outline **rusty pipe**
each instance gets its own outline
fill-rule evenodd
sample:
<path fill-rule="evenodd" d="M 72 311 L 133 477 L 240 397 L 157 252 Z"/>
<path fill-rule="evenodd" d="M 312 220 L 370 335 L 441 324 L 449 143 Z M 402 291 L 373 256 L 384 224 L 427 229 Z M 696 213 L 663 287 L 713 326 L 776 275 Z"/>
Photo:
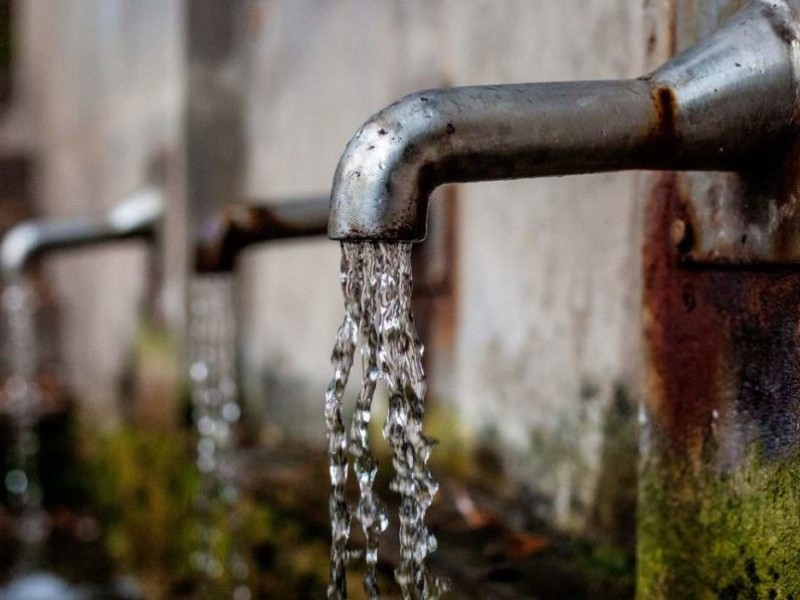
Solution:
<path fill-rule="evenodd" d="M 433 188 L 446 183 L 488 181 L 636 169 L 744 171 L 758 169 L 787 153 L 798 123 L 798 19 L 800 0 L 753 0 L 720 30 L 649 75 L 631 80 L 482 86 L 427 90 L 409 95 L 372 116 L 352 138 L 339 162 L 332 187 L 329 235 L 332 239 L 406 241 L 418 241 L 425 238 L 428 198 Z"/>
<path fill-rule="evenodd" d="M 232 271 L 240 253 L 255 244 L 285 239 L 319 236 L 326 235 L 329 216 L 329 198 L 320 197 L 274 204 L 240 202 L 227 207 L 209 219 L 202 225 L 195 252 L 195 270 L 199 273 L 228 272 Z"/>
<path fill-rule="evenodd" d="M 72 218 L 32 220 L 21 223 L 10 229 L 0 243 L 0 277 L 4 281 L 9 281 L 24 274 L 36 261 L 53 252 L 134 239 L 152 241 L 156 237 L 163 211 L 163 191 L 157 187 L 149 186 L 139 190 L 113 208 L 105 215 L 97 217 L 76 217 Z"/>

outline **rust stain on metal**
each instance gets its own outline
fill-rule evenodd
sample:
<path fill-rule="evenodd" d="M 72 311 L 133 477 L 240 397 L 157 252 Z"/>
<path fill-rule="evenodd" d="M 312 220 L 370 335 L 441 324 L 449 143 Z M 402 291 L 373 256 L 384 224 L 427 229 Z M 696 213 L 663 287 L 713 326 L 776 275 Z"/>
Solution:
<path fill-rule="evenodd" d="M 676 219 L 672 224 L 670 228 L 670 238 L 673 244 L 682 254 L 686 255 L 691 251 L 694 241 L 694 235 L 692 226 L 682 219 Z"/>
<path fill-rule="evenodd" d="M 677 116 L 678 110 L 678 103 L 677 98 L 673 89 L 667 86 L 662 85 L 655 88 L 652 93 L 652 97 L 654 112 L 654 120 L 650 128 L 650 134 L 652 137 L 667 143 L 674 143 L 678 136 Z"/>
<path fill-rule="evenodd" d="M 276 240 L 304 237 L 324 236 L 327 232 L 328 212 L 328 202 L 325 197 L 304 202 L 277 204 L 248 204 L 244 203 L 232 205 L 204 224 L 194 250 L 195 270 L 199 272 L 225 272 L 233 270 L 236 260 L 241 252 L 250 246 L 258 243 Z"/>
<path fill-rule="evenodd" d="M 693 226 L 691 206 L 679 193 L 675 174 L 661 175 L 651 195 L 646 218 L 645 269 L 645 333 L 650 355 L 647 402 L 653 425 L 661 434 L 658 439 L 666 440 L 699 464 L 707 441 L 715 435 L 715 415 L 733 415 L 734 425 L 742 429 L 742 443 L 757 438 L 771 455 L 781 455 L 796 447 L 800 393 L 800 279 L 790 271 L 692 269 L 683 264 L 681 249 L 675 245 L 670 231 L 677 220 Z"/>
<path fill-rule="evenodd" d="M 201 236 L 194 250 L 194 270 L 199 273 L 222 272 L 228 272 L 233 270 L 236 256 L 248 243 L 247 231 L 252 227 L 252 219 L 250 215 L 244 215 L 243 219 L 238 215 L 233 214 L 229 211 L 225 211 L 203 225 Z"/>
<path fill-rule="evenodd" d="M 716 384 L 722 343 L 719 316 L 705 300 L 700 274 L 683 269 L 680 265 L 680 257 L 669 235 L 671 224 L 676 220 L 688 221 L 687 209 L 677 196 L 674 175 L 669 174 L 660 178 L 652 195 L 647 213 L 645 255 L 645 333 L 651 356 L 651 370 L 648 380 L 648 399 L 651 417 L 659 429 L 663 429 L 671 440 L 698 449 L 705 433 L 695 427 L 697 423 L 711 422 L 711 411 L 718 402 L 719 391 Z"/>

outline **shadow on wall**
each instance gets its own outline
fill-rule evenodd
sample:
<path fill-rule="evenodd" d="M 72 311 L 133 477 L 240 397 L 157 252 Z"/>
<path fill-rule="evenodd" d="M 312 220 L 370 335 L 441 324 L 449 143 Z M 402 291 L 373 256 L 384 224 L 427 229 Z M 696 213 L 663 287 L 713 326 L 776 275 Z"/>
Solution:
<path fill-rule="evenodd" d="M 516 422 L 528 438 L 513 443 L 514 433 L 501 429 L 509 424 L 508 417 L 513 406 L 518 406 L 520 396 L 532 394 L 526 375 L 528 371 L 527 357 L 523 351 L 519 360 L 505 360 L 505 371 L 495 373 L 493 390 L 500 412 L 483 419 L 483 429 L 478 431 L 479 443 L 497 453 L 506 469 L 519 481 L 530 482 L 530 490 L 537 501 L 531 509 L 535 516 L 561 529 L 608 542 L 632 552 L 635 547 L 639 432 L 636 400 L 628 385 L 619 381 L 598 383 L 585 377 L 578 388 L 576 398 L 570 397 L 550 405 L 558 407 L 557 412 L 530 423 Z M 598 447 L 583 438 L 597 432 Z M 517 381 L 518 385 L 507 386 L 509 381 Z"/>
<path fill-rule="evenodd" d="M 594 507 L 589 520 L 589 528 L 600 536 L 627 550 L 633 551 L 636 543 L 636 513 L 637 497 L 639 432 L 636 402 L 631 397 L 625 385 L 618 383 L 615 387 L 611 403 L 606 412 L 603 433 L 604 442 L 600 461 L 601 465 L 597 483 Z"/>

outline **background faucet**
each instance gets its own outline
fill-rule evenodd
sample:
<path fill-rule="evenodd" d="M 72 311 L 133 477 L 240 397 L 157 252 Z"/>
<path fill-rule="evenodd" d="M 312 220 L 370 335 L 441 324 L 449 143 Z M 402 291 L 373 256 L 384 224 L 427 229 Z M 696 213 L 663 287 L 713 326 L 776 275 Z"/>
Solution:
<path fill-rule="evenodd" d="M 435 187 L 447 183 L 488 181 L 634 169 L 737 171 L 751 173 L 780 168 L 791 147 L 791 133 L 796 130 L 798 86 L 796 0 L 775 2 L 752 1 L 718 32 L 680 55 L 650 75 L 632 80 L 483 86 L 428 90 L 406 96 L 370 118 L 350 141 L 338 165 L 332 188 L 329 234 L 332 239 L 377 239 L 391 241 L 417 241 L 425 238 L 428 196 Z"/>
<path fill-rule="evenodd" d="M 103 216 L 32 220 L 18 224 L 7 233 L 0 244 L 0 271 L 3 281 L 8 282 L 24 274 L 36 261 L 53 252 L 138 239 L 152 243 L 156 240 L 163 212 L 163 193 L 159 187 L 147 186 L 135 192 Z"/>
<path fill-rule="evenodd" d="M 254 244 L 283 239 L 320 236 L 326 234 L 329 215 L 329 198 L 319 197 L 275 204 L 241 202 L 225 207 L 202 224 L 195 248 L 195 272 L 200 273 L 229 272 L 233 270 L 239 254 Z"/>

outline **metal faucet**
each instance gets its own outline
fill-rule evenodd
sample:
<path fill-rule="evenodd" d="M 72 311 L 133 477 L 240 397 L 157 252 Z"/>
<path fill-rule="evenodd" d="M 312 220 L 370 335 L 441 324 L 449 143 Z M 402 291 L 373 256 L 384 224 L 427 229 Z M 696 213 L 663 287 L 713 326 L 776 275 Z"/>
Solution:
<path fill-rule="evenodd" d="M 350 141 L 338 165 L 332 188 L 329 235 L 332 239 L 357 240 L 416 241 L 425 238 L 428 198 L 433 189 L 443 184 L 639 169 L 662 170 L 708 170 L 763 174 L 789 156 L 798 121 L 798 79 L 800 75 L 799 25 L 800 0 L 753 0 L 717 32 L 647 76 L 631 80 L 482 86 L 427 90 L 406 96 L 370 118 Z"/>
<path fill-rule="evenodd" d="M 137 191 L 112 209 L 105 216 L 33 220 L 20 223 L 9 230 L 0 244 L 0 277 L 4 281 L 10 281 L 22 275 L 38 260 L 51 252 L 134 239 L 151 241 L 156 239 L 163 212 L 163 192 L 159 187 L 148 186 Z"/>
<path fill-rule="evenodd" d="M 201 225 L 201 229 L 195 249 L 195 272 L 202 273 L 228 272 L 233 271 L 240 252 L 255 244 L 284 239 L 326 235 L 329 216 L 329 198 L 321 197 L 273 204 L 240 202 L 226 207 Z"/>

